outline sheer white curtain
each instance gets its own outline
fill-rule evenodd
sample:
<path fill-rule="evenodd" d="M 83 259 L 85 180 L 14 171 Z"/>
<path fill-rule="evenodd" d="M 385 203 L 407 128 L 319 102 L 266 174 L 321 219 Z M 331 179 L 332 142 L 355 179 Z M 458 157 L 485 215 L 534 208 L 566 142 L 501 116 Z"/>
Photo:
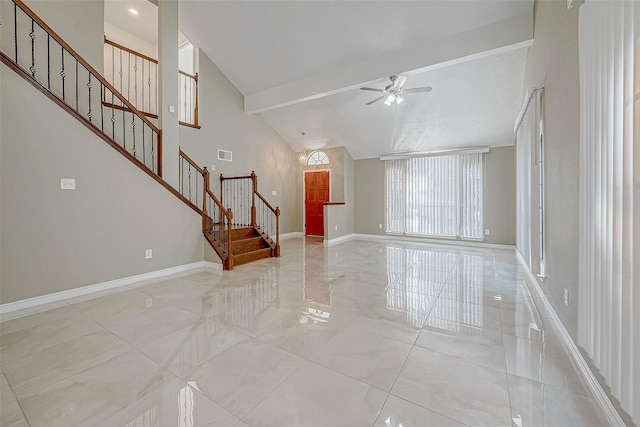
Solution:
<path fill-rule="evenodd" d="M 601 1 L 587 0 L 580 10 L 579 33 L 580 59 L 581 113 L 580 182 L 580 279 L 578 343 L 589 355 L 625 411 L 631 415 L 636 423 L 640 422 L 640 148 L 638 128 L 640 124 L 640 3 L 629 1 Z"/>
<path fill-rule="evenodd" d="M 472 239 L 482 239 L 482 212 L 483 208 L 482 183 L 482 153 L 477 153 L 466 154 L 386 160 L 387 232 L 426 236 L 457 237 Z"/>
<path fill-rule="evenodd" d="M 541 182 L 542 142 L 540 138 L 540 109 L 541 89 L 531 91 L 516 125 L 517 139 L 516 146 L 517 166 L 516 186 L 517 190 L 516 207 L 517 211 L 516 220 L 516 246 L 522 257 L 527 263 L 531 271 L 536 274 L 540 274 L 542 232 L 541 223 L 541 211 L 542 201 Z"/>

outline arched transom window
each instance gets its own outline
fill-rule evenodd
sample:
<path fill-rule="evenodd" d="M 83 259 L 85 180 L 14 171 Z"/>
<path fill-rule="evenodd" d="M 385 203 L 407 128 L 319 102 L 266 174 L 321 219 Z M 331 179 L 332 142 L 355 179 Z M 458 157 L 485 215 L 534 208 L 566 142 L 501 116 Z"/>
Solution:
<path fill-rule="evenodd" d="M 329 164 L 329 160 L 327 154 L 322 151 L 312 151 L 314 152 L 310 153 L 307 159 L 307 166 L 324 165 Z"/>

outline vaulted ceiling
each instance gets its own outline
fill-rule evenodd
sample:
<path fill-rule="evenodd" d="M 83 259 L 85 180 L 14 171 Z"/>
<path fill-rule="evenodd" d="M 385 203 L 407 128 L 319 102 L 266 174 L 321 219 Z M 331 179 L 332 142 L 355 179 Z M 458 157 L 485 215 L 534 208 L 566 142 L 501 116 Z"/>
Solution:
<path fill-rule="evenodd" d="M 250 114 L 262 114 L 268 123 L 298 152 L 303 148 L 302 131 L 306 134 L 305 149 L 345 146 L 354 159 L 374 157 L 386 154 L 514 144 L 513 124 L 519 109 L 527 48 L 533 41 L 532 0 L 331 1 L 213 1 L 179 0 L 180 30 L 212 60 L 245 97 L 245 111 Z M 378 93 L 358 90 L 362 86 L 385 88 L 391 74 L 402 74 L 408 77 L 405 87 L 430 86 L 434 89 L 428 93 L 407 94 L 402 104 L 388 106 L 381 102 L 366 106 Z"/>

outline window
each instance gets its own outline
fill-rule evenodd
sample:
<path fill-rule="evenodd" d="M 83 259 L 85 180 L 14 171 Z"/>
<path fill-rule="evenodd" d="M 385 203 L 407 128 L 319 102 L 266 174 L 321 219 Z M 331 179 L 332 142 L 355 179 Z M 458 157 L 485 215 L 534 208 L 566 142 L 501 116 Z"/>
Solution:
<path fill-rule="evenodd" d="M 482 239 L 482 153 L 471 154 L 386 160 L 386 231 L 390 233 L 457 238 Z"/>
<path fill-rule="evenodd" d="M 312 151 L 314 152 L 310 153 L 308 157 L 306 162 L 307 166 L 324 165 L 329 164 L 329 160 L 327 154 L 321 151 Z"/>

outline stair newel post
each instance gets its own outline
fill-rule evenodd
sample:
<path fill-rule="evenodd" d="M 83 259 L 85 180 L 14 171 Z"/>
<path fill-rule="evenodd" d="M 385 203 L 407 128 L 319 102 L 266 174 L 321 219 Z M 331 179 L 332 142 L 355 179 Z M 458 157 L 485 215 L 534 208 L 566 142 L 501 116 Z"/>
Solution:
<path fill-rule="evenodd" d="M 231 225 L 233 217 L 233 213 L 231 209 L 228 209 L 226 214 L 227 220 L 227 231 L 226 238 L 227 256 L 226 261 L 228 270 L 233 270 L 233 255 L 231 252 L 231 233 L 232 227 Z"/>
<path fill-rule="evenodd" d="M 211 220 L 209 217 L 207 207 L 207 197 L 209 190 L 209 178 L 210 174 L 206 166 L 203 169 L 203 178 L 204 182 L 203 197 L 202 211 L 203 213 L 202 217 L 203 221 L 203 232 L 211 231 Z"/>
<path fill-rule="evenodd" d="M 275 213 L 276 217 L 276 241 L 275 254 L 273 254 L 277 257 L 280 257 L 280 253 L 279 232 L 279 221 L 280 211 L 279 207 L 276 207 Z"/>
<path fill-rule="evenodd" d="M 257 225 L 256 218 L 255 193 L 256 195 L 257 189 L 257 176 L 253 170 L 251 174 L 252 186 L 252 199 L 251 204 L 252 202 L 251 209 L 251 224 L 254 228 Z"/>

